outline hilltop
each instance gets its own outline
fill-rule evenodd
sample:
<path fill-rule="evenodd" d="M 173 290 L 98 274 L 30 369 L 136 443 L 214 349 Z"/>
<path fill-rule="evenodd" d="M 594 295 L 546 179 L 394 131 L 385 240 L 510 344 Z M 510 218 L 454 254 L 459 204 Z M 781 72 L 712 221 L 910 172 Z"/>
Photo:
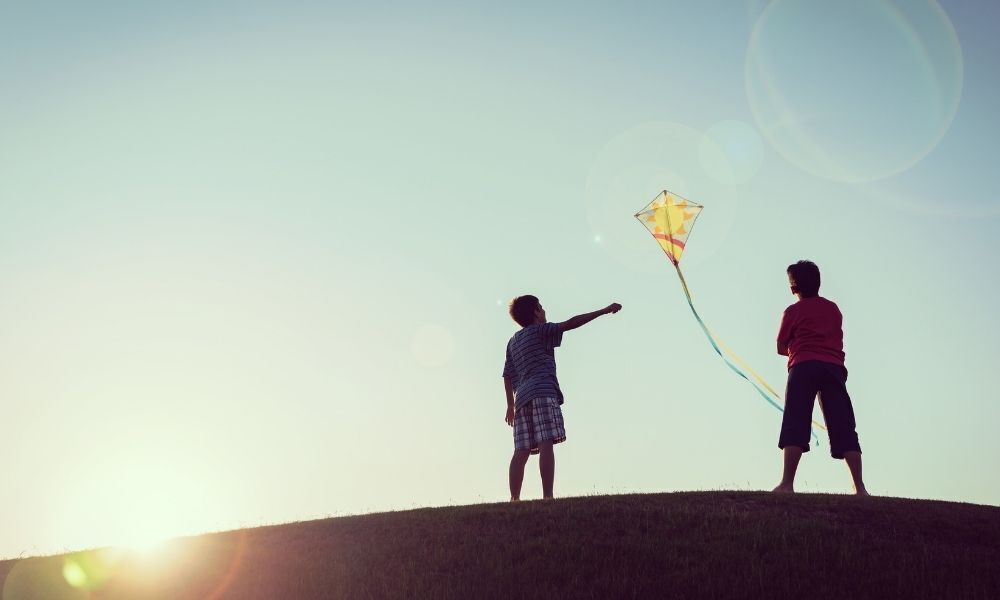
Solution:
<path fill-rule="evenodd" d="M 426 509 L 317 520 L 176 539 L 150 557 L 103 550 L 0 562 L 3 600 L 101 598 L 399 598 L 852 598 L 999 598 L 1000 590 L 1000 508 L 947 502 L 809 494 L 778 496 L 757 492 L 701 492 L 590 497 Z"/>

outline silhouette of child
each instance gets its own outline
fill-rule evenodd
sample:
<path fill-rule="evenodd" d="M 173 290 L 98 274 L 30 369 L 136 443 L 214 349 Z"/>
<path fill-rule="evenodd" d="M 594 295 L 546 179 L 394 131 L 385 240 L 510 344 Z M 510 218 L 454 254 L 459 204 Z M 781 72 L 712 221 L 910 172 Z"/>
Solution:
<path fill-rule="evenodd" d="M 552 498 L 555 463 L 553 445 L 565 441 L 566 437 L 561 409 L 563 398 L 556 375 L 554 348 L 560 346 L 563 333 L 577 328 L 602 315 L 619 312 L 621 304 L 614 303 L 601 310 L 575 316 L 563 323 L 548 323 L 546 314 L 537 297 L 530 295 L 515 297 L 509 307 L 509 314 L 522 328 L 513 335 L 507 345 L 503 374 L 507 405 L 505 422 L 514 428 L 514 450 L 509 469 L 511 501 L 519 501 L 525 465 L 530 455 L 539 454 L 539 465 L 544 498 Z"/>
<path fill-rule="evenodd" d="M 778 445 L 783 451 L 783 477 L 774 492 L 793 493 L 796 470 L 802 453 L 809 451 L 810 431 L 814 402 L 818 393 L 829 436 L 832 458 L 845 460 L 849 468 L 857 495 L 868 496 L 862 477 L 862 459 L 852 404 L 846 388 L 847 370 L 844 365 L 842 314 L 835 303 L 818 295 L 820 284 L 820 269 L 811 261 L 801 260 L 787 268 L 791 292 L 800 299 L 784 310 L 777 338 L 777 353 L 788 357 L 788 374 L 784 412 Z"/>

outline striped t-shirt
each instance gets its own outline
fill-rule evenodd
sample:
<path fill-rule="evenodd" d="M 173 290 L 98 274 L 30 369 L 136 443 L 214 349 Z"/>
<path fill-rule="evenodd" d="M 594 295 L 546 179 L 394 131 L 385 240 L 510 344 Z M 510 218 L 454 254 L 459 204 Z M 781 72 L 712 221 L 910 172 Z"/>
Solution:
<path fill-rule="evenodd" d="M 511 379 L 515 401 L 515 410 L 535 398 L 551 397 L 557 398 L 560 405 L 564 402 L 557 378 L 554 348 L 561 345 L 562 332 L 557 322 L 526 326 L 514 334 L 508 342 L 503 377 Z"/>

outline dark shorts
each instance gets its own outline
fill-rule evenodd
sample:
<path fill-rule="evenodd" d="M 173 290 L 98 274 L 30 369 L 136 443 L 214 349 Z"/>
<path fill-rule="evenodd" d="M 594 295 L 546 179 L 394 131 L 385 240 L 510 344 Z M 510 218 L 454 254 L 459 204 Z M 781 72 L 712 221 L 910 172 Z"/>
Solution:
<path fill-rule="evenodd" d="M 805 361 L 792 367 L 789 371 L 785 397 L 785 407 L 778 445 L 782 449 L 788 446 L 797 446 L 809 452 L 812 415 L 815 400 L 818 394 L 830 442 L 831 456 L 836 459 L 843 459 L 844 452 L 861 450 L 859 443 L 852 404 L 846 388 L 847 371 L 843 366 L 820 361 Z"/>

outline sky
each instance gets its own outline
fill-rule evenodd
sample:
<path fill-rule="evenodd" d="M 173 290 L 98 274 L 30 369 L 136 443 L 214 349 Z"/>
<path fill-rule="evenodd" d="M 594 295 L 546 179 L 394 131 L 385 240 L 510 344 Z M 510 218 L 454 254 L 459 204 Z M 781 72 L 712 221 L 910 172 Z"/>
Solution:
<path fill-rule="evenodd" d="M 44 553 L 326 516 L 506 500 L 511 442 L 501 376 L 506 342 L 516 329 L 506 305 L 516 294 L 537 294 L 554 322 L 619 302 L 624 309 L 566 334 L 557 355 L 568 441 L 556 447 L 556 495 L 772 488 L 780 477 L 779 414 L 725 366 L 701 335 L 668 259 L 633 215 L 665 188 L 703 206 L 681 263 L 700 314 L 720 338 L 778 389 L 787 374 L 773 344 L 781 311 L 792 302 L 784 268 L 800 258 L 815 260 L 823 272 L 822 292 L 843 310 L 847 364 L 868 489 L 880 495 L 1000 505 L 1000 412 L 993 370 L 1000 359 L 997 311 L 999 76 L 1000 5 L 976 2 L 734 0 L 603 4 L 599 3 L 1 2 L 0 20 L 0 456 L 5 457 L 0 498 L 0 557 Z M 799 467 L 798 491 L 848 494 L 851 480 L 822 437 Z M 541 496 L 536 460 L 527 469 L 523 497 Z"/>

